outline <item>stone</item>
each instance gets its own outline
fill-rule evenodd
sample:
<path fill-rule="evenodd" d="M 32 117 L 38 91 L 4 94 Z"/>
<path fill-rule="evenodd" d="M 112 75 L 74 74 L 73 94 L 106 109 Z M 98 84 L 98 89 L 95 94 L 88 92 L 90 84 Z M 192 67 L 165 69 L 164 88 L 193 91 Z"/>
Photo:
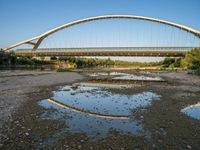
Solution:
<path fill-rule="evenodd" d="M 83 147 L 80 145 L 78 145 L 78 149 L 81 149 Z"/>
<path fill-rule="evenodd" d="M 189 145 L 187 145 L 188 150 L 189 149 L 191 149 L 193 148 Z"/>
<path fill-rule="evenodd" d="M 85 142 L 83 141 L 85 140 L 80 140 L 81 143 Z"/>
<path fill-rule="evenodd" d="M 27 132 L 24 134 L 27 136 L 29 136 L 29 133 Z"/>

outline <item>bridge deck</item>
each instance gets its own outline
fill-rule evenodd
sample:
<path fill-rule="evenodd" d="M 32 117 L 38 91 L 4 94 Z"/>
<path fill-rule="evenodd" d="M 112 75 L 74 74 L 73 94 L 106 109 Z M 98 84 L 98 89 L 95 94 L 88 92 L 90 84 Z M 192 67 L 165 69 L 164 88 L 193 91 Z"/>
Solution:
<path fill-rule="evenodd" d="M 177 57 L 184 57 L 186 53 L 192 49 L 192 47 L 121 47 L 123 48 L 119 47 L 116 48 L 110 47 L 107 48 L 105 47 L 101 48 L 56 48 L 42 49 L 38 49 L 34 51 L 33 51 L 29 49 L 20 49 L 16 50 L 16 54 L 19 56 L 45 56 L 153 56 L 164 57 L 168 56 Z"/>

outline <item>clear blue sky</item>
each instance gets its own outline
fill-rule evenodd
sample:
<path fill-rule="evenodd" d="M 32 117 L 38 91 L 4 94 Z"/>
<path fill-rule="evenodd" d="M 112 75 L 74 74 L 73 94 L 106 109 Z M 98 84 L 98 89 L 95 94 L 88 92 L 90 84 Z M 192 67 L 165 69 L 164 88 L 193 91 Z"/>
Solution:
<path fill-rule="evenodd" d="M 196 29 L 200 30 L 200 0 L 0 0 L 0 47 L 5 47 L 16 42 L 39 35 L 44 32 L 48 30 L 63 24 L 79 19 L 94 16 L 100 15 L 115 14 L 120 14 L 139 15 L 152 17 L 170 21 L 189 26 Z"/>

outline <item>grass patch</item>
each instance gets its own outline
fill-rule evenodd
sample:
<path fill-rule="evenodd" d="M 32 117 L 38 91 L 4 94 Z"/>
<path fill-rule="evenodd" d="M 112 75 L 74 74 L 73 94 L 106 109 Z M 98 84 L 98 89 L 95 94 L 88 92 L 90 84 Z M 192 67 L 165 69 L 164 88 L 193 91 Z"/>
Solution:
<path fill-rule="evenodd" d="M 73 69 L 65 68 L 59 68 L 58 67 L 57 72 L 71 72 L 72 70 Z"/>

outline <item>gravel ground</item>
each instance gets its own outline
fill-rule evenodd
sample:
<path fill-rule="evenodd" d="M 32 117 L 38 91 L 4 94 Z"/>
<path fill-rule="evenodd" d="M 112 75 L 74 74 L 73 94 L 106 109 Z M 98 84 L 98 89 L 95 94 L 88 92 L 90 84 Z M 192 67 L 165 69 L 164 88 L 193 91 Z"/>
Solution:
<path fill-rule="evenodd" d="M 39 92 L 40 88 L 43 87 L 47 88 L 58 85 L 63 85 L 69 83 L 71 83 L 84 78 L 83 76 L 74 72 L 69 72 L 61 73 L 55 72 L 23 71 L 14 71 L 10 72 L 10 71 L 7 72 L 3 71 L 5 72 L 0 72 L 0 129 L 1 129 L 4 123 L 8 120 L 12 120 L 12 113 L 18 109 L 24 102 L 30 100 L 27 97 L 28 94 L 33 93 Z"/>
<path fill-rule="evenodd" d="M 38 117 L 46 111 L 36 103 L 40 100 L 51 97 L 51 91 L 56 90 L 56 87 L 79 81 L 87 78 L 74 72 L 61 73 L 49 72 L 34 72 L 28 71 L 18 72 L 0 73 L 0 105 L 1 109 L 0 114 L 0 124 L 3 130 L 0 133 L 0 149 L 63 149 L 74 150 L 78 149 L 93 150 L 103 150 L 112 149 L 116 150 L 153 149 L 199 149 L 200 145 L 200 130 L 199 121 L 180 113 L 181 109 L 191 104 L 194 104 L 200 101 L 200 76 L 189 75 L 185 72 L 150 72 L 150 76 L 160 76 L 166 80 L 166 83 L 150 83 L 145 86 L 136 88 L 116 91 L 114 92 L 121 92 L 125 94 L 130 94 L 134 92 L 151 91 L 163 96 L 161 101 L 156 101 L 147 109 L 141 111 L 133 112 L 135 117 L 142 118 L 143 128 L 150 133 L 151 138 L 149 139 L 143 136 L 122 135 L 114 132 L 107 137 L 99 141 L 90 141 L 86 135 L 78 133 L 74 134 L 68 133 L 62 135 L 56 143 L 50 146 L 44 140 L 55 136 L 65 127 L 64 121 L 54 120 L 45 120 Z M 51 112 L 52 110 L 47 110 Z"/>

